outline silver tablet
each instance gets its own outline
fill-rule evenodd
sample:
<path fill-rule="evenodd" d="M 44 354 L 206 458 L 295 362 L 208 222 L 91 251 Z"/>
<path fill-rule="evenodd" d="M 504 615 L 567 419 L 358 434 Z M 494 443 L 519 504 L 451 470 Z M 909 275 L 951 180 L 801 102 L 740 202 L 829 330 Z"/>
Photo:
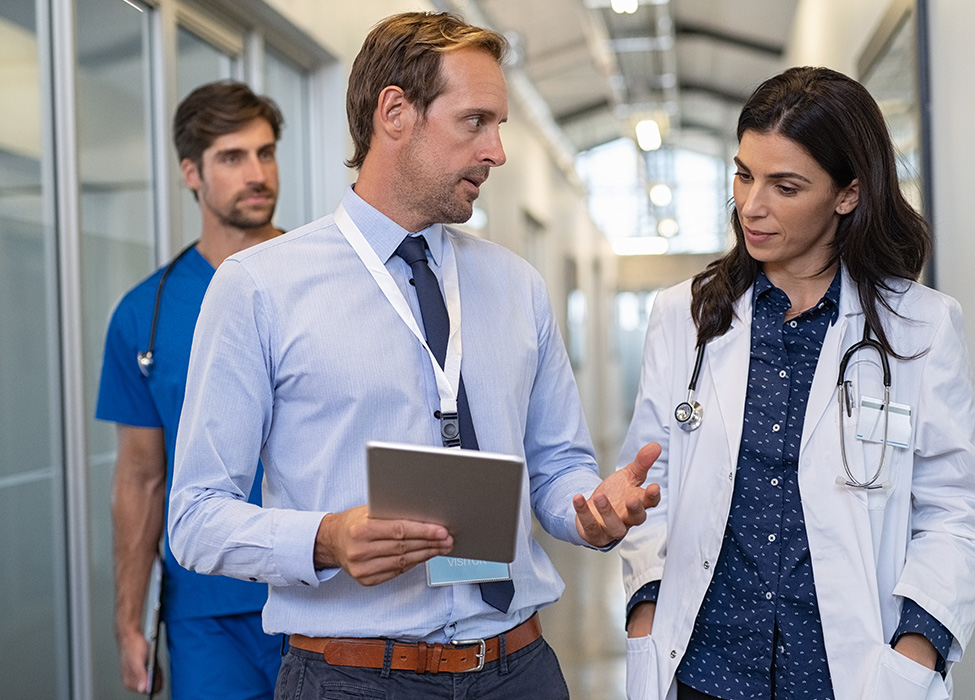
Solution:
<path fill-rule="evenodd" d="M 449 556 L 453 557 L 510 563 L 514 558 L 524 466 L 522 459 L 506 455 L 470 450 L 420 446 L 394 443 L 367 442 L 367 458 L 369 511 L 372 518 L 409 519 L 445 525 L 454 537 L 454 547 Z"/>

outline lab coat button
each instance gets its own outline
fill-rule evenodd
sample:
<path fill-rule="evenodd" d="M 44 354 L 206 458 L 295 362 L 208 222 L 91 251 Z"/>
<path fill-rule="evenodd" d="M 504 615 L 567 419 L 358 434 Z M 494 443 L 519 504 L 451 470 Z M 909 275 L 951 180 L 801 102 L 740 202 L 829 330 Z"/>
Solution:
<path fill-rule="evenodd" d="M 710 565 L 709 561 L 705 561 L 703 565 L 704 569 L 709 569 Z"/>
<path fill-rule="evenodd" d="M 677 652 L 676 654 L 676 650 L 671 650 L 670 655 L 670 656 L 672 659 L 676 658 Z"/>

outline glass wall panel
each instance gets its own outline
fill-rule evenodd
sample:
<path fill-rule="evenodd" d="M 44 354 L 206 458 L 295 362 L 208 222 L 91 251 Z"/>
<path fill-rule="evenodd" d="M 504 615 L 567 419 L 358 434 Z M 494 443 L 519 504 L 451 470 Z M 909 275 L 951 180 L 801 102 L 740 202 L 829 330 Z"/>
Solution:
<path fill-rule="evenodd" d="M 310 172 L 307 119 L 309 112 L 308 78 L 307 73 L 269 47 L 265 53 L 264 83 L 267 95 L 275 101 L 284 115 L 285 125 L 277 150 L 279 169 L 280 192 L 274 224 L 285 230 L 293 229 L 324 213 L 315 214 L 311 209 L 310 178 L 306 175 Z"/>
<path fill-rule="evenodd" d="M 235 78 L 237 74 L 238 58 L 229 55 L 185 28 L 180 28 L 178 32 L 177 60 L 178 66 L 177 85 L 179 102 L 199 85 L 217 80 Z M 180 220 L 180 230 L 175 233 L 180 248 L 199 237 L 201 224 L 199 208 L 192 193 L 182 184 L 179 198 Z M 167 115 L 167 142 L 171 143 L 171 123 L 172 115 Z"/>
<path fill-rule="evenodd" d="M 89 450 L 90 576 L 94 698 L 107 699 L 132 697 L 121 687 L 113 624 L 114 596 L 110 505 L 116 446 L 114 425 L 93 419 L 106 329 L 111 310 L 126 291 L 151 272 L 155 265 L 154 197 L 152 188 L 150 39 L 149 8 L 115 0 L 76 0 L 78 64 L 76 73 L 79 156 L 86 404 L 88 411 L 87 445 Z"/>
<path fill-rule="evenodd" d="M 58 288 L 51 138 L 50 76 L 43 68 L 48 62 L 38 14 L 44 8 L 33 0 L 4 0 L 0 5 L 0 158 L 0 404 L 0 563 L 0 696 L 14 698 L 64 698 L 68 696 L 66 578 L 64 527 L 60 366 Z"/>

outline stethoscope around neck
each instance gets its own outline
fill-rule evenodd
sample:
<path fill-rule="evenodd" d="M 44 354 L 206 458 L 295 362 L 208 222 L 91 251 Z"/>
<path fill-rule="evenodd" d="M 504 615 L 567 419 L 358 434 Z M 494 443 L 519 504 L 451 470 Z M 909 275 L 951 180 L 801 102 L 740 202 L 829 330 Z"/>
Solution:
<path fill-rule="evenodd" d="M 168 277 L 177 264 L 199 242 L 198 240 L 191 243 L 180 251 L 167 265 L 161 276 L 157 287 L 151 324 L 149 341 L 146 350 L 137 353 L 137 360 L 140 371 L 148 379 L 154 366 L 154 360 L 153 353 L 163 291 Z"/>
<path fill-rule="evenodd" d="M 838 476 L 836 480 L 837 485 L 869 490 L 889 488 L 891 485 L 889 481 L 877 482 L 883 470 L 886 453 L 889 423 L 891 376 L 889 361 L 886 351 L 878 341 L 870 337 L 870 326 L 865 322 L 862 339 L 850 347 L 844 354 L 840 362 L 837 383 L 837 397 L 839 412 L 839 434 L 841 459 L 846 477 Z M 845 444 L 844 415 L 852 417 L 853 399 L 850 394 L 851 382 L 845 380 L 846 370 L 853 356 L 859 351 L 865 349 L 874 349 L 879 354 L 883 374 L 884 396 L 882 408 L 883 414 L 883 437 L 881 441 L 881 452 L 877 467 L 872 476 L 867 481 L 860 481 L 853 474 L 848 463 Z"/>
<path fill-rule="evenodd" d="M 867 490 L 881 489 L 890 487 L 890 481 L 877 482 L 883 470 L 886 454 L 889 422 L 891 374 L 887 353 L 878 341 L 870 337 L 870 325 L 865 323 L 862 339 L 847 349 L 840 362 L 837 383 L 837 395 L 840 415 L 839 422 L 840 453 L 845 476 L 838 476 L 835 481 L 838 485 Z M 871 477 L 865 481 L 861 481 L 854 476 L 847 460 L 844 427 L 844 412 L 848 418 L 852 416 L 853 401 L 850 392 L 851 382 L 844 380 L 849 363 L 855 354 L 863 349 L 875 349 L 879 355 L 883 373 L 884 396 L 882 408 L 884 424 L 880 458 L 876 469 Z M 680 429 L 690 433 L 700 427 L 703 419 L 703 407 L 695 398 L 696 387 L 700 376 L 706 343 L 698 345 L 695 363 L 688 387 L 687 399 L 676 406 L 674 415 Z"/>

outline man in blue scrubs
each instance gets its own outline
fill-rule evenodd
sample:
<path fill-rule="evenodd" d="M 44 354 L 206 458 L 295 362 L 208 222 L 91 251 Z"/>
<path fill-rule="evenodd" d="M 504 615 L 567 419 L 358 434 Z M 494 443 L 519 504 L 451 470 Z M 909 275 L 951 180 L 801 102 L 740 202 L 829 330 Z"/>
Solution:
<path fill-rule="evenodd" d="M 198 88 L 179 105 L 174 120 L 174 140 L 184 180 L 201 207 L 202 223 L 200 240 L 126 294 L 115 310 L 108 328 L 96 417 L 118 424 L 118 452 L 113 489 L 114 562 L 116 591 L 115 626 L 123 682 L 130 691 L 147 692 L 149 647 L 144 636 L 142 616 L 152 564 L 159 550 L 172 479 L 177 427 L 182 407 L 192 338 L 203 297 L 217 266 L 230 255 L 279 234 L 271 222 L 279 192 L 275 148 L 284 121 L 276 105 L 239 82 L 217 82 Z M 271 698 L 280 661 L 281 638 L 264 634 L 260 615 L 268 594 L 265 584 L 193 573 L 178 566 L 165 541 L 162 619 L 166 622 L 172 699 Z M 262 474 L 259 468 L 248 500 L 259 504 Z M 158 675 L 153 687 L 162 686 Z"/>

